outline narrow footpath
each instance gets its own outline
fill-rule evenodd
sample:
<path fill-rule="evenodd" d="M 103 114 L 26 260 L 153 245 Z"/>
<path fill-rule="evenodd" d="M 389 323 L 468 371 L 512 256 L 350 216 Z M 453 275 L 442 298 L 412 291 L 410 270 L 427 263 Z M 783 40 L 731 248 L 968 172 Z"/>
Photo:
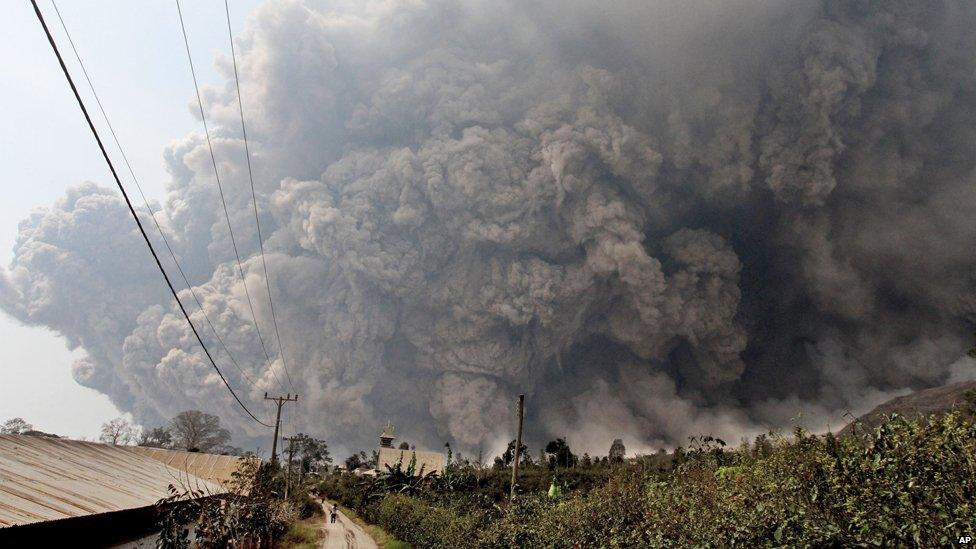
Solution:
<path fill-rule="evenodd" d="M 332 502 L 325 499 L 322 504 L 325 515 L 322 525 L 324 536 L 321 549 L 379 549 L 372 538 L 361 528 L 350 519 L 340 512 L 335 523 L 330 523 L 329 512 Z"/>

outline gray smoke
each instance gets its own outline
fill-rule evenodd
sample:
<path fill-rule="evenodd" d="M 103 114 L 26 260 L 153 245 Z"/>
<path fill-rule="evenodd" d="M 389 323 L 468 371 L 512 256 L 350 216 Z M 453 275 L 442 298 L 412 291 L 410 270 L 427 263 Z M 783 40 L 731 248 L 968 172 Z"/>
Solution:
<path fill-rule="evenodd" d="M 496 448 L 511 437 L 514 396 L 527 393 L 530 442 L 566 435 L 574 448 L 602 452 L 620 435 L 631 450 L 683 443 L 688 435 L 711 433 L 732 439 L 800 419 L 812 427 L 841 426 L 845 412 L 858 412 L 901 392 L 971 377 L 973 364 L 963 356 L 976 320 L 976 57 L 976 5 L 969 2 L 582 2 L 277 2 L 256 10 L 237 42 L 269 267 L 288 371 L 301 395 L 296 428 L 322 435 L 339 448 L 367 447 L 388 419 L 413 442 L 438 448 L 446 439 L 467 451 Z M 195 345 L 115 193 L 88 183 L 21 223 L 14 261 L 0 276 L 0 306 L 25 323 L 49 326 L 88 355 L 73 367 L 77 381 L 105 393 L 143 424 L 156 424 L 184 409 L 207 409 L 230 421 L 239 438 L 266 434 L 241 416 Z M 275 361 L 269 369 L 250 319 L 202 136 L 190 135 L 164 153 L 171 178 L 160 218 L 212 320 L 254 386 L 218 351 L 216 356 L 233 384 L 264 414 L 263 391 L 290 391 L 271 325 L 250 202 L 229 58 L 220 59 L 228 84 L 205 92 L 231 213 L 262 332 Z M 205 336 L 219 350 L 200 313 L 194 313 Z"/>

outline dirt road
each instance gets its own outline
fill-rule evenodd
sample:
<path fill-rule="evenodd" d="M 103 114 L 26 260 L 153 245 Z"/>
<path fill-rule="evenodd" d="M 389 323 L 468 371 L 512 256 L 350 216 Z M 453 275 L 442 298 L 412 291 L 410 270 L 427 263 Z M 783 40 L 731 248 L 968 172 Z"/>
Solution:
<path fill-rule="evenodd" d="M 325 511 L 325 515 L 322 526 L 325 536 L 321 545 L 321 549 L 378 549 L 377 545 L 369 535 L 351 520 L 340 512 L 335 523 L 331 523 L 329 517 L 329 509 L 333 503 L 325 500 L 322 504 Z"/>

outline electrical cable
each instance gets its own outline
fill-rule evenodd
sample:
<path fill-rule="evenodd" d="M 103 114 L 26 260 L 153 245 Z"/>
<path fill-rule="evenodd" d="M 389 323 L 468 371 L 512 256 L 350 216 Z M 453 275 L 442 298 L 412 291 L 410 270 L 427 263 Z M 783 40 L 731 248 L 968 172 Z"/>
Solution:
<path fill-rule="evenodd" d="M 230 220 L 225 198 L 220 180 L 219 173 L 213 149 L 208 126 L 193 62 L 184 21 L 179 0 L 175 0 L 180 21 L 182 33 L 201 118 L 204 126 L 206 139 L 213 167 L 220 198 L 231 241 L 234 251 L 247 302 L 258 338 L 267 360 L 268 366 L 283 392 L 284 387 L 276 371 L 272 366 L 272 361 L 257 323 L 252 300 L 248 289 L 240 255 Z"/>
<path fill-rule="evenodd" d="M 90 129 L 134 220 L 167 285 L 206 356 L 225 386 L 237 402 L 254 421 L 267 427 L 272 427 L 256 417 L 238 396 L 220 370 L 191 320 L 187 311 L 178 297 L 176 290 L 165 271 L 157 254 L 142 224 L 110 158 L 67 67 L 40 9 L 36 0 L 31 0 L 36 15 L 57 58 L 61 68 Z"/>
<path fill-rule="evenodd" d="M 265 256 L 261 227 L 259 219 L 254 181 L 246 129 L 243 105 L 240 84 L 229 11 L 228 0 L 224 0 L 228 34 L 230 43 L 239 108 L 244 146 L 254 213 L 261 256 L 270 307 L 279 353 L 282 363 L 282 367 L 289 385 L 293 391 L 297 391 L 290 377 L 285 359 L 271 291 L 270 277 Z"/>
<path fill-rule="evenodd" d="M 98 107 L 131 177 L 160 235 L 162 240 L 183 280 L 217 340 L 233 364 L 249 384 L 254 387 L 255 383 L 234 357 L 224 341 L 220 336 L 189 281 L 156 217 L 156 213 L 150 204 L 137 178 L 110 120 L 96 91 L 89 74 L 62 17 L 55 0 L 51 0 L 52 5 L 83 73 Z"/>

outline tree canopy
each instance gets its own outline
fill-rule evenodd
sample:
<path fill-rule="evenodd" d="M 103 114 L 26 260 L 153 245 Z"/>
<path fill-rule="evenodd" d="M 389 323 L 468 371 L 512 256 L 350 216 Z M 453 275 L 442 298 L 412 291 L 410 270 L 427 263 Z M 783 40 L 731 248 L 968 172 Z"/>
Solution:
<path fill-rule="evenodd" d="M 624 461 L 626 450 L 622 440 L 618 438 L 613 441 L 609 450 L 608 457 L 611 462 L 619 463 Z"/>
<path fill-rule="evenodd" d="M 136 431 L 128 421 L 120 417 L 112 420 L 102 425 L 99 440 L 104 443 L 116 445 L 125 445 L 133 441 L 136 436 Z"/>
<path fill-rule="evenodd" d="M 291 438 L 291 444 L 293 444 L 294 454 L 292 465 L 297 467 L 301 473 L 314 473 L 333 461 L 325 441 L 300 432 Z"/>
<path fill-rule="evenodd" d="M 168 429 L 161 427 L 155 427 L 155 428 L 144 430 L 141 434 L 137 443 L 138 446 L 161 448 L 168 448 L 172 447 L 172 435 Z"/>
<path fill-rule="evenodd" d="M 564 438 L 558 438 L 547 443 L 544 449 L 549 459 L 550 467 L 570 467 L 576 464 L 577 458 L 572 452 L 569 446 Z"/>
<path fill-rule="evenodd" d="M 375 467 L 378 460 L 378 452 L 374 450 L 371 456 L 367 455 L 365 451 L 360 450 L 358 453 L 353 454 L 344 460 L 344 464 L 347 470 L 351 471 L 361 467 Z"/>
<path fill-rule="evenodd" d="M 22 418 L 18 417 L 5 421 L 0 428 L 0 434 L 24 434 L 25 432 L 33 430 L 33 426 Z"/>
<path fill-rule="evenodd" d="M 172 437 L 172 443 L 175 448 L 191 451 L 208 452 L 216 448 L 227 444 L 231 439 L 229 431 L 221 426 L 220 418 L 214 415 L 195 410 L 183 411 L 172 419 L 169 431 Z"/>
<path fill-rule="evenodd" d="M 502 463 L 506 466 L 510 466 L 514 459 L 516 441 L 514 439 L 509 442 L 507 447 L 501 458 Z M 531 456 L 529 455 L 527 446 L 524 443 L 520 445 L 520 463 L 525 463 L 531 461 Z"/>

